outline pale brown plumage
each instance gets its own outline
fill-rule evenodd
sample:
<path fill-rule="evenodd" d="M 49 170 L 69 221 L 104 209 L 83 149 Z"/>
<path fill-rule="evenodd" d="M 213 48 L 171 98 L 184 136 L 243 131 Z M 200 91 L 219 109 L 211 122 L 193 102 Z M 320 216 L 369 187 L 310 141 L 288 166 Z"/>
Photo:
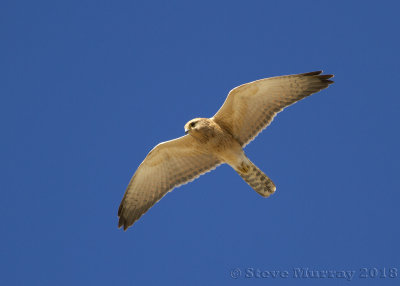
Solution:
<path fill-rule="evenodd" d="M 151 151 L 137 169 L 129 184 L 118 210 L 119 222 L 118 226 L 127 229 L 168 192 L 180 185 L 191 181 L 221 164 L 226 163 L 233 167 L 246 182 L 263 197 L 267 197 L 275 191 L 275 186 L 271 180 L 247 158 L 242 149 L 271 123 L 276 114 L 295 102 L 304 98 L 329 86 L 334 81 L 328 80 L 334 75 L 321 75 L 322 71 L 269 78 L 259 80 L 242 85 L 230 91 L 226 100 L 217 113 L 211 119 L 197 118 L 190 121 L 185 125 L 185 131 L 189 134 L 179 138 L 159 144 Z"/>

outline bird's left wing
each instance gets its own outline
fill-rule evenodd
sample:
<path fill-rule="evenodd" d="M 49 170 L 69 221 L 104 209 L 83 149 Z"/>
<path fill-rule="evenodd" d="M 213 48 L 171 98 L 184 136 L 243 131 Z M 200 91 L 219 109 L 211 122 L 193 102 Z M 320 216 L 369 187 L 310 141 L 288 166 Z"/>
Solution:
<path fill-rule="evenodd" d="M 137 220 L 169 191 L 178 186 L 191 181 L 198 177 L 202 174 L 212 170 L 220 164 L 219 160 L 211 154 L 204 151 L 190 135 L 187 135 L 176 139 L 158 144 L 147 156 L 137 169 L 128 186 L 118 210 L 119 222 L 118 226 L 125 230 Z"/>
<path fill-rule="evenodd" d="M 318 71 L 308 73 L 268 78 L 259 80 L 242 85 L 231 90 L 226 100 L 223 105 L 213 118 L 219 125 L 230 132 L 243 147 L 256 137 L 263 129 L 269 125 L 277 113 L 281 111 L 286 107 L 310 95 L 328 87 L 334 81 L 328 80 L 334 75 L 321 75 L 322 71 Z"/>

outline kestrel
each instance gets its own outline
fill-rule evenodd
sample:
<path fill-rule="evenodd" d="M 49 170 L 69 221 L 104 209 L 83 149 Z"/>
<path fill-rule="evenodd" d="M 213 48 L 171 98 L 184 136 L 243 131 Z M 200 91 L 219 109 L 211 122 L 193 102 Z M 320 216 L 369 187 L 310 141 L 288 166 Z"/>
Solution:
<path fill-rule="evenodd" d="M 191 181 L 203 174 L 214 169 L 219 165 L 225 163 L 229 165 L 258 193 L 263 197 L 267 197 L 274 193 L 276 188 L 272 180 L 250 161 L 244 153 L 243 148 L 271 123 L 276 114 L 288 106 L 310 95 L 328 87 L 334 81 L 328 80 L 334 75 L 321 75 L 322 71 L 260 79 L 237 87 L 230 91 L 223 105 L 212 118 L 195 118 L 186 123 L 184 127 L 186 135 L 176 139 L 160 143 L 151 150 L 134 174 L 128 186 L 118 210 L 119 221 L 118 226 L 126 230 L 167 193 L 176 187 Z"/>

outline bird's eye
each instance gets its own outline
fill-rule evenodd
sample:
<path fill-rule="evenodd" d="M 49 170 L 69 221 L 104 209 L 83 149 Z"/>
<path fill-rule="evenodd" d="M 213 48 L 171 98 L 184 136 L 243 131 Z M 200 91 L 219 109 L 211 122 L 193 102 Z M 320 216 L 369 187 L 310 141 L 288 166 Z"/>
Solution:
<path fill-rule="evenodd" d="M 190 125 L 190 127 L 194 127 L 195 126 L 195 122 L 191 122 Z"/>

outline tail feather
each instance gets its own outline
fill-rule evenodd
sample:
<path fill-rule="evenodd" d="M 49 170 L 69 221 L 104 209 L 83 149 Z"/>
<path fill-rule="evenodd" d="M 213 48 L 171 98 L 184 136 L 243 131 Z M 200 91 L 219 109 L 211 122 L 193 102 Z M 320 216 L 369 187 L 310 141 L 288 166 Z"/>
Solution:
<path fill-rule="evenodd" d="M 259 194 L 264 197 L 268 197 L 275 192 L 276 188 L 275 184 L 274 184 L 270 178 L 266 175 L 256 166 L 249 160 L 235 171 L 239 172 L 238 173 L 244 180 L 248 184 Z"/>

